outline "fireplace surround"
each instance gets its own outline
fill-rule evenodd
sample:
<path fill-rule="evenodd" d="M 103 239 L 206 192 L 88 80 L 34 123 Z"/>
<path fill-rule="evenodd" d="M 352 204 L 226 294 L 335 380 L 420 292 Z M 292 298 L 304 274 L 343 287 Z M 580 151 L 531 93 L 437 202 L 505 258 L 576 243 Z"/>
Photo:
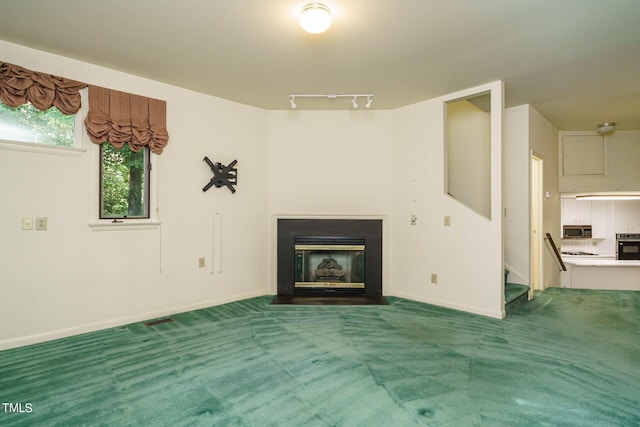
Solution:
<path fill-rule="evenodd" d="M 308 218 L 301 219 L 279 218 L 277 224 L 277 293 L 273 303 L 282 304 L 384 304 L 387 302 L 382 295 L 382 219 L 342 219 Z"/>

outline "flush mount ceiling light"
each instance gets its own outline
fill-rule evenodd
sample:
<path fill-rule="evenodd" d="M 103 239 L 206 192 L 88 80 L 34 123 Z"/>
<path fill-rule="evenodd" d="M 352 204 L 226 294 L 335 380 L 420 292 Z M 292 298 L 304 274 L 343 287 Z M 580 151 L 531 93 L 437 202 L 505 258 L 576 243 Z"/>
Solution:
<path fill-rule="evenodd" d="M 606 122 L 604 123 L 598 124 L 597 128 L 599 133 L 606 134 L 611 133 L 615 129 L 616 123 L 614 122 Z"/>
<path fill-rule="evenodd" d="M 373 101 L 373 94 L 289 94 L 289 100 L 292 109 L 296 109 L 297 105 L 295 101 L 297 97 L 298 98 L 325 98 L 329 99 L 346 98 L 352 98 L 351 103 L 353 108 L 356 109 L 359 107 L 357 100 L 359 97 L 366 98 L 365 108 L 370 109 Z"/>
<path fill-rule="evenodd" d="M 329 8 L 323 4 L 314 2 L 306 5 L 303 8 L 300 15 L 299 22 L 302 28 L 307 32 L 313 34 L 318 34 L 326 31 L 331 26 L 332 20 Z"/>

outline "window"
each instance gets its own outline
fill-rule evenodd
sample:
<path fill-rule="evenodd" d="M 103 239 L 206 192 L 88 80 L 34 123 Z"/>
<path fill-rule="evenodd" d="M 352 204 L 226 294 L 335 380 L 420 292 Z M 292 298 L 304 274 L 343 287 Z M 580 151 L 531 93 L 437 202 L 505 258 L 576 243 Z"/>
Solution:
<path fill-rule="evenodd" d="M 157 190 L 156 183 L 157 168 L 151 171 L 152 159 L 161 154 L 169 139 L 166 129 L 166 101 L 144 97 L 104 88 L 61 77 L 35 71 L 0 61 L 0 82 L 2 89 L 0 96 L 0 149 L 5 149 L 61 155 L 82 156 L 88 149 L 91 153 L 93 192 L 92 221 L 89 225 L 95 230 L 120 229 L 146 229 L 158 226 Z M 81 105 L 89 105 L 85 118 Z M 127 123 L 131 126 L 112 126 L 113 123 Z M 95 144 L 84 145 L 89 141 Z"/>
<path fill-rule="evenodd" d="M 140 151 L 134 153 L 126 143 L 121 149 L 116 149 L 109 143 L 102 143 L 100 147 L 100 219 L 149 218 L 150 172 L 151 166 L 149 148 L 144 146 Z"/>
<path fill-rule="evenodd" d="M 62 147 L 72 147 L 76 146 L 75 130 L 76 126 L 76 115 L 67 115 L 62 113 L 55 106 L 45 111 L 38 110 L 32 104 L 28 103 L 12 108 L 0 102 L 0 136 L 2 140 Z"/>
<path fill-rule="evenodd" d="M 32 151 L 64 153 L 83 152 L 79 130 L 82 126 L 79 112 L 84 96 L 82 90 L 88 86 L 84 83 L 45 73 L 34 71 L 12 64 L 0 61 L 0 79 L 2 87 L 0 106 L 0 148 L 5 148 Z"/>

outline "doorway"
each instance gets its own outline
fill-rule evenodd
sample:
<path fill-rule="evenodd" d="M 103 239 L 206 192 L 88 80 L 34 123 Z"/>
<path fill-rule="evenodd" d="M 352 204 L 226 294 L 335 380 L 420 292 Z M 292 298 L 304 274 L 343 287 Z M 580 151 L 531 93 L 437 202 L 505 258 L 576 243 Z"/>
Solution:
<path fill-rule="evenodd" d="M 530 214 L 531 222 L 530 238 L 531 244 L 531 288 L 529 298 L 533 297 L 532 292 L 538 290 L 544 290 L 543 277 L 543 255 L 542 250 L 544 246 L 543 225 L 543 202 L 544 198 L 543 189 L 543 159 L 532 152 L 531 157 L 531 190 L 530 194 L 531 200 L 531 210 Z"/>

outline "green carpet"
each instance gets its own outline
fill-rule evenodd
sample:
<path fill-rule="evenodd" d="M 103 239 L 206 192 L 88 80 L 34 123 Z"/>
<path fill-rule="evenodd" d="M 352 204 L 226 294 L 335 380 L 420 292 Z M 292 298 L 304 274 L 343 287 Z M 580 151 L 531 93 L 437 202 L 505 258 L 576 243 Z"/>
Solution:
<path fill-rule="evenodd" d="M 0 352 L 0 402 L 31 403 L 31 413 L 7 413 L 0 405 L 0 425 L 5 426 L 404 426 L 640 426 L 640 293 L 559 289 L 553 288 L 539 294 L 504 321 L 471 315 L 398 298 L 388 298 L 389 305 L 351 306 L 317 306 L 271 305 L 271 295 L 172 316 L 175 321 L 148 327 L 139 323 L 27 347 Z"/>
<path fill-rule="evenodd" d="M 529 292 L 530 287 L 526 285 L 520 284 L 509 283 L 505 283 L 505 303 L 508 304 L 513 301 L 520 297 Z"/>
<path fill-rule="evenodd" d="M 508 316 L 512 314 L 528 301 L 528 295 L 530 288 L 528 285 L 509 283 L 505 283 L 504 288 L 505 310 Z"/>

